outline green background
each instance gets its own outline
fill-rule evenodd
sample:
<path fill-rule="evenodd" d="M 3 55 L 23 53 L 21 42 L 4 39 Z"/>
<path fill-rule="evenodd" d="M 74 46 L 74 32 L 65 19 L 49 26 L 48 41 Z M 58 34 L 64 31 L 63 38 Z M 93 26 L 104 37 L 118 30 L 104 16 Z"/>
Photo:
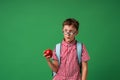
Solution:
<path fill-rule="evenodd" d="M 60 42 L 63 38 L 62 32 L 61 30 L 62 26 L 62 22 L 67 18 L 76 18 L 80 23 L 79 35 L 77 36 L 77 40 L 82 41 L 86 46 L 90 56 L 89 67 L 88 80 L 120 80 L 120 45 L 120 1 L 118 0 L 17 0 L 0 0 L 0 80 L 51 80 L 52 78 L 51 71 L 44 57 L 43 56 L 43 51 L 48 48 L 54 49 L 56 43 Z"/>

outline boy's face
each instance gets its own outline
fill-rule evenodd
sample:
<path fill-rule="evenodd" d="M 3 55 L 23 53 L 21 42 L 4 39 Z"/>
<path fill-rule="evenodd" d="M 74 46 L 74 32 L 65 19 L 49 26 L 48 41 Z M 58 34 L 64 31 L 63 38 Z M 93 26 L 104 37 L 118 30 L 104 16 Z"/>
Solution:
<path fill-rule="evenodd" d="M 64 25 L 63 29 L 64 37 L 65 41 L 69 43 L 73 41 L 75 38 L 75 37 L 78 33 L 78 32 L 75 27 L 74 27 L 71 25 Z"/>

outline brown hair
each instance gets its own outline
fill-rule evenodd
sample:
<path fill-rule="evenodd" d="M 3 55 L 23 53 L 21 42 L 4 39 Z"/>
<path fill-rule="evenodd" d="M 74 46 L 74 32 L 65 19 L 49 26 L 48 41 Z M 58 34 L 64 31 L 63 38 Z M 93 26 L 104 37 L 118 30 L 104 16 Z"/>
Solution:
<path fill-rule="evenodd" d="M 76 28 L 77 32 L 79 28 L 79 22 L 75 19 L 73 18 L 69 18 L 65 20 L 62 25 L 64 28 L 64 25 L 71 25 Z"/>

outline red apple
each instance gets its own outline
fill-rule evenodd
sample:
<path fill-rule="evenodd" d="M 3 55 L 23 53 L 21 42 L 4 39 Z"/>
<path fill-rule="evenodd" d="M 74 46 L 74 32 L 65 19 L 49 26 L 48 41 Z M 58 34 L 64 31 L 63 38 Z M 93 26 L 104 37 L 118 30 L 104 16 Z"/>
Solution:
<path fill-rule="evenodd" d="M 53 51 L 50 49 L 48 49 L 44 51 L 44 55 L 47 56 L 48 56 L 52 57 Z"/>

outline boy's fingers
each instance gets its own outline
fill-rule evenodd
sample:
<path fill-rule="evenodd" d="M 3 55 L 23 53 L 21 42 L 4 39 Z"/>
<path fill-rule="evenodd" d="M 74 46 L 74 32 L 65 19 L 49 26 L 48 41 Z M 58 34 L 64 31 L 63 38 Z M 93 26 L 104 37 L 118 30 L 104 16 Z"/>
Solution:
<path fill-rule="evenodd" d="M 46 58 L 50 58 L 50 56 L 46 56 Z"/>
<path fill-rule="evenodd" d="M 48 54 L 43 54 L 43 56 L 46 56 Z"/>
<path fill-rule="evenodd" d="M 48 57 L 45 53 L 43 56 L 47 58 L 51 58 L 48 54 Z"/>

